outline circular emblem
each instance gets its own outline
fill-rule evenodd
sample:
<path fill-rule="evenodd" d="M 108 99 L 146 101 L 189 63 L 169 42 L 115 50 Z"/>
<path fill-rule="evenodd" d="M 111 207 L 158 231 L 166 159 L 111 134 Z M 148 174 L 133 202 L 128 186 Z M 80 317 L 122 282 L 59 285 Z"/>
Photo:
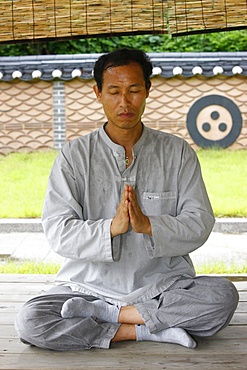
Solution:
<path fill-rule="evenodd" d="M 217 95 L 211 95 L 198 99 L 192 106 L 187 115 L 187 128 L 191 137 L 198 146 L 206 148 L 207 147 L 217 147 L 226 148 L 235 142 L 241 132 L 242 126 L 242 118 L 240 110 L 235 103 L 228 98 Z"/>

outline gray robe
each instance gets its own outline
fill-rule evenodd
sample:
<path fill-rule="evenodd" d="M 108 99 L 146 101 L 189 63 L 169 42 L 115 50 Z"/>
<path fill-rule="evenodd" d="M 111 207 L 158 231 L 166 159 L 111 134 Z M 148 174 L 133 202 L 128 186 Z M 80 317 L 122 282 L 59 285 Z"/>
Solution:
<path fill-rule="evenodd" d="M 133 148 L 134 160 L 129 168 L 125 169 L 125 149 L 111 141 L 103 127 L 87 135 L 67 143 L 56 159 L 50 175 L 43 211 L 42 220 L 44 231 L 51 248 L 66 259 L 56 278 L 58 284 L 69 286 L 72 290 L 95 296 L 115 304 L 124 305 L 140 303 L 155 297 L 165 290 L 181 277 L 195 277 L 195 272 L 189 254 L 205 243 L 214 225 L 214 217 L 201 174 L 200 166 L 195 153 L 186 141 L 173 135 L 151 129 L 144 126 L 142 136 Z M 110 226 L 120 201 L 125 184 L 133 184 L 142 210 L 150 219 L 153 237 L 133 232 L 130 227 L 127 233 L 110 239 Z"/>

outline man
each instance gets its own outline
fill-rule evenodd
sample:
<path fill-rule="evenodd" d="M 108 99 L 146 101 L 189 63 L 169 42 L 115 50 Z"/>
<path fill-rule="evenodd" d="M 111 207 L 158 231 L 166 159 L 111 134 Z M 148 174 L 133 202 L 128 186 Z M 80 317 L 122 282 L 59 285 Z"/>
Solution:
<path fill-rule="evenodd" d="M 112 342 L 127 340 L 145 340 L 175 343 L 191 348 L 196 348 L 195 336 L 211 336 L 228 324 L 238 303 L 238 294 L 233 284 L 226 279 L 209 277 L 196 277 L 192 262 L 188 254 L 198 248 L 207 240 L 214 223 L 214 217 L 203 182 L 196 154 L 186 142 L 180 138 L 145 127 L 141 120 L 150 88 L 151 63 L 145 54 L 137 50 L 123 49 L 101 56 L 95 65 L 94 72 L 96 83 L 94 91 L 98 100 L 103 106 L 107 121 L 104 126 L 90 134 L 67 143 L 55 161 L 49 180 L 42 218 L 44 231 L 52 249 L 66 259 L 57 276 L 57 286 L 46 293 L 27 302 L 19 313 L 16 322 L 17 331 L 22 341 L 39 347 L 57 350 L 77 350 L 95 347 L 108 349 Z"/>

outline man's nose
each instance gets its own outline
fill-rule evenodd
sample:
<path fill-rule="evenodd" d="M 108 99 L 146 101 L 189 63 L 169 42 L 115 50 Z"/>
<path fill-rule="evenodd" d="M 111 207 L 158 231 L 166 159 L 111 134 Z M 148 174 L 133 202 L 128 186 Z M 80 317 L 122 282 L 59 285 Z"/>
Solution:
<path fill-rule="evenodd" d="M 122 94 L 120 100 L 121 98 L 120 103 L 121 107 L 126 107 L 130 105 L 130 102 L 128 98 L 127 94 Z"/>

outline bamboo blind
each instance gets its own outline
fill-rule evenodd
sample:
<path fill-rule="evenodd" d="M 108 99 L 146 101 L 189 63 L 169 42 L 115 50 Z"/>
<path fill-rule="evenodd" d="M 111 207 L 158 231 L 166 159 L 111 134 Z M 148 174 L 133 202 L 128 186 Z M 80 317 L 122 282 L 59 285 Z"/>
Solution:
<path fill-rule="evenodd" d="M 209 32 L 213 30 L 225 30 L 247 28 L 247 0 L 199 0 L 186 0 L 182 1 L 178 0 L 168 0 L 169 16 L 169 24 L 170 30 L 173 35 L 178 34 L 184 34 L 205 32 Z"/>
<path fill-rule="evenodd" d="M 187 0 L 183 1 L 175 0 L 57 0 L 0 0 L 0 43 L 9 42 L 24 42 L 35 40 L 65 39 L 69 38 L 132 34 L 147 34 L 168 33 L 168 29 L 173 34 L 206 32 L 213 29 L 247 28 L 247 0 Z"/>
<path fill-rule="evenodd" d="M 87 0 L 0 0 L 0 42 L 4 42 L 11 40 L 16 41 L 20 41 L 40 39 L 49 39 L 83 37 L 98 35 L 105 35 L 133 33 L 162 33 L 166 32 L 165 17 L 166 6 L 164 1 L 160 0 Z"/>

